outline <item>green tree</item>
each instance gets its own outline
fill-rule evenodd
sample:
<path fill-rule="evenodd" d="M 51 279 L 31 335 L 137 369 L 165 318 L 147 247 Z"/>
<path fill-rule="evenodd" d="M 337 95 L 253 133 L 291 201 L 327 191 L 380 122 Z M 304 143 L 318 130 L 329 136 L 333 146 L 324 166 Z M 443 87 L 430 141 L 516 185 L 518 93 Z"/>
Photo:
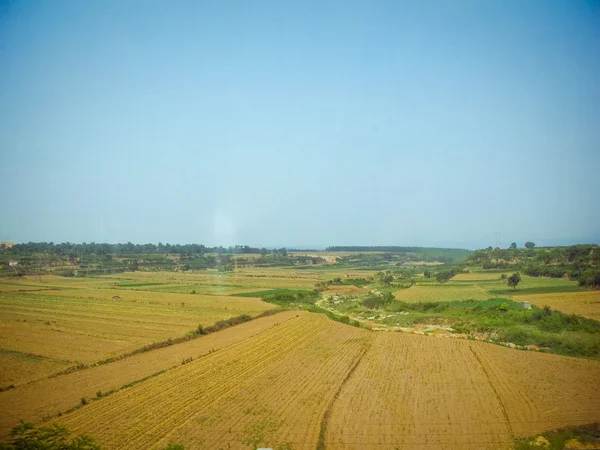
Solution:
<path fill-rule="evenodd" d="M 514 242 L 510 244 L 510 249 L 514 249 L 513 250 L 517 248 L 517 244 Z"/>
<path fill-rule="evenodd" d="M 268 254 L 269 253 L 267 249 L 263 247 L 260 252 L 260 253 L 262 257 L 266 257 Z"/>
<path fill-rule="evenodd" d="M 535 243 L 530 241 L 529 241 L 525 243 L 525 248 L 529 249 L 533 249 L 535 247 Z"/>
<path fill-rule="evenodd" d="M 450 272 L 443 271 L 436 274 L 436 281 L 439 283 L 444 283 L 448 281 L 452 276 Z"/>
<path fill-rule="evenodd" d="M 520 274 L 518 273 L 513 273 L 507 280 L 507 285 L 516 289 L 516 287 L 519 283 L 521 280 Z"/>

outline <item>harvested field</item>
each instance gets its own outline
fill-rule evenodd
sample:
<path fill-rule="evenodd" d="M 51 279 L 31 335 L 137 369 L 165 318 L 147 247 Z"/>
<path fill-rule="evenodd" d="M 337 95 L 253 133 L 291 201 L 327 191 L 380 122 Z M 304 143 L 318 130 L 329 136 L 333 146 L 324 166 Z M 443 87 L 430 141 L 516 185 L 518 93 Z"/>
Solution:
<path fill-rule="evenodd" d="M 451 279 L 454 281 L 484 281 L 499 280 L 502 273 L 496 272 L 472 272 L 470 273 L 460 273 L 456 275 Z M 511 275 L 507 270 L 506 275 Z"/>
<path fill-rule="evenodd" d="M 51 417 L 76 406 L 82 397 L 93 398 L 99 390 L 103 393 L 118 389 L 127 384 L 148 377 L 157 372 L 181 365 L 182 360 L 186 358 L 196 359 L 215 351 L 220 350 L 258 334 L 272 327 L 307 314 L 301 311 L 287 311 L 264 317 L 187 342 L 139 354 L 107 364 L 51 378 L 43 378 L 25 385 L 19 386 L 15 389 L 0 393 L 0 437 L 5 436 L 20 419 L 38 423 L 44 416 Z"/>
<path fill-rule="evenodd" d="M 522 352 L 482 343 L 455 339 L 418 336 L 388 332 L 379 334 L 343 388 L 331 411 L 324 440 L 326 448 L 358 449 L 363 448 L 425 448 L 448 449 L 467 448 L 488 449 L 508 449 L 513 447 L 513 437 L 530 435 L 561 426 L 592 422 L 600 419 L 600 394 L 597 389 L 597 381 L 600 376 L 600 363 L 596 362 L 530 352 Z"/>
<path fill-rule="evenodd" d="M 6 350 L 0 350 L 0 359 L 1 363 L 0 374 L 0 388 L 15 384 L 23 383 L 23 381 L 34 379 L 39 377 L 41 373 L 52 373 L 60 371 L 72 365 L 69 361 L 61 360 L 57 360 L 39 355 L 28 353 Z"/>
<path fill-rule="evenodd" d="M 243 314 L 254 316 L 274 307 L 259 299 L 237 297 L 197 295 L 124 290 L 70 287 L 31 291 L 6 291 L 0 293 L 0 386 L 15 381 L 22 383 L 51 373 L 67 366 L 82 363 L 86 364 L 132 351 L 150 343 L 182 336 L 202 325 L 207 326 L 219 321 Z M 35 358 L 25 356 L 34 354 Z"/>
<path fill-rule="evenodd" d="M 467 300 L 484 300 L 492 297 L 486 290 L 476 285 L 451 284 L 451 282 L 446 284 L 417 284 L 407 289 L 401 289 L 393 293 L 397 300 L 408 302 L 433 302 L 444 301 Z"/>
<path fill-rule="evenodd" d="M 516 301 L 528 301 L 540 307 L 547 305 L 566 314 L 576 314 L 596 320 L 600 320 L 600 291 L 594 290 L 589 291 L 565 293 L 559 293 L 537 294 L 516 296 L 512 299 Z"/>
<path fill-rule="evenodd" d="M 310 314 L 270 329 L 256 336 L 149 380 L 130 389 L 118 392 L 61 418 L 75 433 L 92 433 L 100 444 L 108 448 L 118 448 L 126 441 L 129 448 L 163 447 L 169 442 L 180 442 L 188 448 L 216 448 L 227 445 L 233 448 L 246 448 L 253 445 L 291 446 L 295 449 L 314 448 L 320 432 L 321 419 L 330 400 L 354 363 L 360 356 L 372 338 L 373 334 L 334 322 L 321 315 Z"/>
<path fill-rule="evenodd" d="M 548 430 L 570 425 L 578 425 L 600 421 L 600 392 L 597 387 L 600 376 L 600 362 L 534 352 L 514 351 L 498 346 L 471 342 L 470 345 L 476 358 L 484 369 L 491 384 L 505 408 L 507 416 L 514 434 L 518 437 L 524 437 Z"/>
<path fill-rule="evenodd" d="M 558 427 L 600 421 L 600 393 L 596 388 L 600 374 L 600 362 L 515 350 L 473 341 L 388 332 L 375 333 L 331 321 L 321 315 L 306 313 L 297 318 L 292 314 L 291 319 L 260 333 L 92 403 L 59 418 L 76 433 L 90 433 L 106 448 L 119 448 L 126 441 L 129 448 L 163 447 L 170 442 L 178 442 L 189 448 L 247 448 L 255 445 L 277 448 L 312 449 L 319 445 L 329 448 L 457 448 L 497 449 L 512 448 L 513 438 L 530 435 Z M 47 381 L 83 387 L 91 382 L 83 379 L 88 374 L 98 381 L 104 376 L 97 369 L 106 369 L 106 373 L 136 371 L 135 366 L 147 366 L 147 372 L 160 368 L 158 351 L 140 355 L 139 363 L 132 359 L 85 371 Z M 17 409 L 12 421 L 18 416 L 19 392 L 19 388 L 1 394 L 3 410 Z M 172 352 L 173 360 L 189 353 L 175 347 L 162 350 Z M 42 402 L 35 414 L 43 414 L 50 404 Z M 39 385 L 51 391 L 65 390 L 59 386 Z M 33 401 L 40 391 L 31 390 L 27 401 Z M 182 345 L 202 343 L 203 338 Z M 74 401 L 83 395 L 73 392 Z"/>
<path fill-rule="evenodd" d="M 335 286 L 335 285 L 330 287 L 322 293 L 325 295 L 344 295 L 348 296 L 355 295 L 359 295 L 367 293 L 369 290 L 351 285 L 345 285 Z"/>

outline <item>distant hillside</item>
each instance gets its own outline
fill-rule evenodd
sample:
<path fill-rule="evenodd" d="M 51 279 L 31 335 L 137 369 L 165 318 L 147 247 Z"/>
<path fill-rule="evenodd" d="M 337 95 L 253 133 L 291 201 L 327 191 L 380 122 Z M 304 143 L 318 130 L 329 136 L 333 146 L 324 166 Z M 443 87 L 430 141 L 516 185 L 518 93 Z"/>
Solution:
<path fill-rule="evenodd" d="M 589 287 L 600 288 L 600 246 L 591 244 L 563 247 L 521 248 L 512 248 L 504 249 L 487 247 L 487 249 L 476 250 L 467 258 L 466 263 L 472 265 L 481 265 L 485 270 L 506 269 L 512 269 L 519 270 L 530 276 L 544 276 L 556 278 L 567 277 L 578 280 L 580 285 Z"/>
<path fill-rule="evenodd" d="M 426 247 L 392 246 L 330 246 L 325 250 L 331 252 L 352 252 L 356 253 L 363 252 L 382 252 L 387 253 L 402 254 L 406 255 L 408 259 L 423 261 L 435 261 L 451 263 L 459 263 L 465 261 L 468 256 L 472 253 L 471 250 L 461 249 Z"/>

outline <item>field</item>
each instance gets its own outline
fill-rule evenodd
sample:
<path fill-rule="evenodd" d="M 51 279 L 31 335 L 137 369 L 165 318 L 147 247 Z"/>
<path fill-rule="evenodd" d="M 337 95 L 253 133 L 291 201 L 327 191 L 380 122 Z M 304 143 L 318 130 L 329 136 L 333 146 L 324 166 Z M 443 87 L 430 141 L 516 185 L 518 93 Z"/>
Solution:
<path fill-rule="evenodd" d="M 190 358 L 194 360 L 242 341 L 289 320 L 294 320 L 306 313 L 299 311 L 288 311 L 261 318 L 212 334 L 176 345 L 138 354 L 107 364 L 97 366 L 50 378 L 41 378 L 16 388 L 0 393 L 0 403 L 2 410 L 0 417 L 0 436 L 5 436 L 20 419 L 36 423 L 47 417 L 55 416 L 78 405 L 82 397 L 89 399 L 94 398 L 98 392 L 105 394 L 149 377 L 159 372 L 180 366 L 183 360 Z"/>
<path fill-rule="evenodd" d="M 548 293 L 591 293 L 591 298 L 595 292 L 596 296 L 600 301 L 600 292 L 585 290 L 577 286 L 577 282 L 564 279 L 556 279 L 541 277 L 533 277 L 522 275 L 522 280 L 517 289 L 511 289 L 506 285 L 506 281 L 500 279 L 501 273 L 472 272 L 457 274 L 453 279 L 446 283 L 426 282 L 417 281 L 416 285 L 408 289 L 395 290 L 394 296 L 399 300 L 410 302 L 427 302 L 469 300 L 482 300 L 501 297 L 509 298 L 518 297 L 519 301 L 528 300 L 523 296 Z M 575 295 L 573 301 L 578 302 Z M 507 271 L 504 275 L 511 275 Z"/>
<path fill-rule="evenodd" d="M 408 289 L 402 289 L 395 292 L 394 295 L 396 299 L 407 302 L 424 302 L 449 301 L 466 299 L 479 300 L 484 300 L 491 297 L 488 291 L 478 285 L 472 284 L 466 285 L 450 282 L 442 285 L 432 283 L 424 284 L 426 283 L 418 284 Z"/>
<path fill-rule="evenodd" d="M 215 352 L 89 404 L 59 418 L 76 433 L 89 432 L 106 448 L 116 448 L 124 441 L 131 448 L 165 447 L 169 442 L 178 442 L 189 448 L 251 448 L 255 446 L 270 446 L 274 448 L 312 449 L 320 445 L 325 448 L 405 447 L 418 448 L 510 448 L 514 438 L 565 425 L 573 425 L 600 420 L 600 393 L 596 388 L 600 367 L 599 362 L 511 350 L 479 342 L 393 333 L 376 333 L 343 325 L 316 314 L 304 314 Z"/>
<path fill-rule="evenodd" d="M 514 437 L 531 435 L 548 428 L 591 422 L 600 417 L 600 394 L 594 389 L 600 368 L 600 363 L 575 360 L 559 356 L 517 352 L 483 343 L 445 338 L 435 338 L 393 333 L 379 333 L 351 378 L 342 388 L 329 418 L 325 440 L 333 448 L 357 449 L 366 447 L 389 448 L 511 448 Z"/>
<path fill-rule="evenodd" d="M 524 301 L 528 301 L 536 305 L 541 306 L 548 305 L 554 309 L 559 310 L 568 314 L 575 314 L 591 318 L 596 320 L 600 320 L 600 292 L 596 291 L 585 291 L 581 292 L 562 293 L 532 294 L 521 296 L 517 299 Z"/>
<path fill-rule="evenodd" d="M 21 419 L 37 424 L 64 423 L 75 433 L 90 433 L 103 448 L 163 448 L 170 443 L 181 443 L 187 448 L 250 448 L 268 445 L 275 449 L 374 448 L 511 449 L 516 439 L 563 427 L 600 421 L 600 362 L 597 357 L 600 335 L 597 321 L 569 318 L 572 313 L 598 320 L 599 291 L 581 289 L 573 280 L 525 276 L 515 291 L 496 273 L 473 268 L 442 285 L 417 273 L 412 283 L 398 275 L 389 286 L 379 281 L 378 271 L 327 266 L 303 269 L 244 267 L 231 272 L 131 272 L 91 277 L 29 276 L 0 280 L 0 442 Z M 283 311 L 202 336 L 195 330 L 241 315 L 255 316 L 278 308 Z M 389 331 L 402 325 L 419 334 L 368 330 L 332 320 L 344 314 Z M 495 338 L 490 341 L 543 351 L 522 351 L 468 339 L 470 330 Z M 364 298 L 391 295 L 392 303 L 378 310 L 363 306 Z M 541 308 L 526 312 L 519 305 L 524 299 Z M 323 311 L 320 306 L 334 312 L 328 316 L 308 311 Z M 138 350 L 154 343 L 164 343 L 142 353 Z M 547 349 L 534 345 L 539 339 L 549 342 Z M 575 354 L 578 358 L 548 354 Z M 455 331 L 441 329 L 451 323 Z"/>
<path fill-rule="evenodd" d="M 130 352 L 150 343 L 180 337 L 197 328 L 199 324 L 206 326 L 218 321 L 243 314 L 254 316 L 273 307 L 257 299 L 225 296 L 203 295 L 186 293 L 158 292 L 116 288 L 115 284 L 124 281 L 112 279 L 87 280 L 62 278 L 48 276 L 38 281 L 26 277 L 18 282 L 0 284 L 0 386 L 26 382 L 38 377 L 50 374 L 73 365 L 86 364 Z"/>

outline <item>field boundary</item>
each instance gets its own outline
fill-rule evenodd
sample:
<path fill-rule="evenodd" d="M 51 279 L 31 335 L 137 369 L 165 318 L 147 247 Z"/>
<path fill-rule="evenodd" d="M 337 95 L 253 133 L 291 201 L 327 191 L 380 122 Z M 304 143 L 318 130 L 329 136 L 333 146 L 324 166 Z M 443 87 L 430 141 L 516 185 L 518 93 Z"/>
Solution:
<path fill-rule="evenodd" d="M 208 327 L 203 327 L 176 338 L 170 338 L 166 340 L 149 344 L 124 354 L 98 361 L 91 364 L 81 364 L 69 367 L 61 371 L 46 376 L 45 378 L 52 378 L 108 364 L 128 358 L 137 355 L 141 353 L 145 353 L 197 339 L 207 335 L 264 317 L 276 314 L 284 310 L 280 308 L 275 308 L 263 312 L 253 317 L 245 315 L 238 316 L 216 322 L 215 324 Z M 249 319 L 237 320 L 245 316 L 250 317 Z M 32 380 L 24 384 L 26 385 L 39 380 Z"/>
<path fill-rule="evenodd" d="M 328 423 L 332 413 L 332 409 L 335 402 L 339 397 L 342 389 L 349 380 L 361 361 L 364 355 L 368 350 L 372 344 L 371 340 L 358 356 L 356 360 L 340 384 L 338 388 L 330 400 L 328 404 L 320 424 L 320 430 L 316 448 L 316 450 L 325 450 L 325 437 Z"/>
<path fill-rule="evenodd" d="M 470 350 L 478 362 L 483 371 L 488 382 L 495 396 L 498 401 L 502 411 L 502 413 L 506 421 L 507 427 L 513 441 L 517 438 L 516 437 L 514 432 L 505 406 L 488 373 L 488 372 L 483 363 L 471 345 L 468 346 Z"/>

